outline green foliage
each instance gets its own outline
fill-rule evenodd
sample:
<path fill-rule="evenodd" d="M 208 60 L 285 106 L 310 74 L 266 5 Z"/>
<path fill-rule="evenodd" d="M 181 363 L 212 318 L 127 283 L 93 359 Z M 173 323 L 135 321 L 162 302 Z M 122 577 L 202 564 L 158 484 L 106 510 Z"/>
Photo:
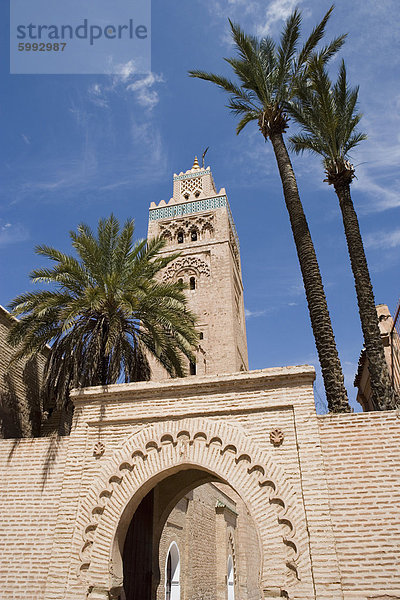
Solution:
<path fill-rule="evenodd" d="M 52 261 L 53 266 L 34 270 L 30 276 L 33 283 L 50 284 L 50 288 L 21 294 L 10 304 L 13 314 L 21 318 L 11 329 L 9 340 L 14 346 L 18 346 L 17 356 L 33 356 L 42 350 L 47 343 L 53 347 L 45 370 L 45 387 L 48 393 L 60 403 L 64 402 L 70 388 L 111 384 L 122 379 L 126 382 L 150 379 L 150 369 L 147 356 L 152 355 L 173 376 L 185 376 L 185 356 L 193 360 L 192 352 L 197 341 L 194 315 L 188 310 L 183 286 L 178 283 L 163 283 L 159 276 L 161 270 L 179 255 L 173 254 L 162 258 L 159 253 L 165 242 L 160 239 L 133 241 L 134 223 L 129 219 L 121 229 L 117 219 L 113 215 L 99 222 L 96 236 L 87 225 L 82 224 L 70 235 L 77 257 L 62 253 L 54 248 L 43 245 L 37 247 L 36 252 Z"/>
<path fill-rule="evenodd" d="M 286 104 L 295 97 L 298 88 L 306 76 L 309 62 L 317 46 L 324 34 L 326 25 L 333 8 L 332 6 L 321 21 L 314 29 L 302 47 L 298 48 L 300 36 L 301 15 L 297 8 L 287 20 L 280 39 L 280 43 L 277 47 L 271 37 L 266 37 L 260 40 L 253 36 L 245 34 L 239 25 L 230 22 L 232 36 L 234 41 L 237 57 L 224 59 L 232 68 L 239 81 L 239 85 L 225 77 L 198 70 L 191 70 L 188 75 L 214 83 L 230 95 L 228 106 L 234 114 L 240 118 L 237 128 L 237 134 L 251 121 L 263 118 L 263 123 L 274 123 L 282 133 L 286 125 L 286 120 L 276 119 L 276 115 L 284 113 Z M 344 43 L 345 35 L 335 39 L 320 51 L 318 55 L 324 64 Z M 266 138 L 270 134 L 269 127 L 262 129 Z"/>
<path fill-rule="evenodd" d="M 291 137 L 290 142 L 291 148 L 297 153 L 301 153 L 307 150 L 322 156 L 328 175 L 351 169 L 347 162 L 349 152 L 366 138 L 366 134 L 357 132 L 357 127 L 362 115 L 357 110 L 358 87 L 350 88 L 348 84 L 345 65 L 342 61 L 336 83 L 332 83 L 323 61 L 318 56 L 314 56 L 308 71 L 308 77 L 298 89 L 297 98 L 288 104 L 288 111 L 301 127 L 300 133 Z"/>

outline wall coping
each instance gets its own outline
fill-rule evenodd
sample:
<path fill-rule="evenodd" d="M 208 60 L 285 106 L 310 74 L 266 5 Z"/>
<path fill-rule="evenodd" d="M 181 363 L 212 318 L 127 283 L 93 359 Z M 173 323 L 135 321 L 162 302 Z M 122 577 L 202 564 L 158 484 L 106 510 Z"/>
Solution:
<path fill-rule="evenodd" d="M 325 425 L 324 421 L 330 424 L 340 421 L 351 421 L 353 422 L 357 420 L 381 419 L 385 417 L 389 416 L 400 419 L 400 409 L 395 409 L 380 411 L 365 411 L 345 413 L 336 413 L 318 414 L 317 417 L 319 421 Z"/>
<path fill-rule="evenodd" d="M 204 376 L 194 376 L 157 382 L 151 381 L 115 384 L 107 386 L 96 386 L 72 390 L 70 395 L 74 405 L 81 405 L 96 400 L 101 400 L 108 396 L 118 397 L 118 401 L 125 399 L 130 400 L 136 397 L 142 398 L 148 396 L 161 395 L 165 398 L 174 397 L 183 393 L 191 395 L 208 394 L 223 391 L 232 391 L 236 392 L 261 387 L 268 389 L 272 387 L 291 387 L 299 384 L 299 380 L 311 386 L 315 378 L 315 370 L 313 366 L 307 365 L 301 366 L 276 367 L 239 373 Z"/>

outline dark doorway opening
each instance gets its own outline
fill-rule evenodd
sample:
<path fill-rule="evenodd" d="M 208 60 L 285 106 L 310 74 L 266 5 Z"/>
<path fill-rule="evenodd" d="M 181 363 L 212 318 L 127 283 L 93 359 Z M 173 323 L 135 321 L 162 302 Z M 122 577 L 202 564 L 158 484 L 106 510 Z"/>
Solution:
<path fill-rule="evenodd" d="M 127 532 L 124 548 L 123 559 L 124 585 L 126 600 L 151 600 L 152 593 L 152 572 L 153 550 L 153 532 L 154 492 L 152 489 L 144 498 L 137 508 Z"/>

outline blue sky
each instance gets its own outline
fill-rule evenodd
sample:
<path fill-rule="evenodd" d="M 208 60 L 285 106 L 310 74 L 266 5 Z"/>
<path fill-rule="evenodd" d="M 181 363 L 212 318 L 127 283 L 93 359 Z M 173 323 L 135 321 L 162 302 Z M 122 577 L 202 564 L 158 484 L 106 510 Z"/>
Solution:
<path fill-rule="evenodd" d="M 44 243 L 69 250 L 69 231 L 83 221 L 95 226 L 99 218 L 114 212 L 120 219 L 135 217 L 137 237 L 146 236 L 148 203 L 172 197 L 172 174 L 191 167 L 194 156 L 210 146 L 206 161 L 211 167 L 217 187 L 226 187 L 241 243 L 250 368 L 309 363 L 318 366 L 295 249 L 270 143 L 265 144 L 255 124 L 236 137 L 234 117 L 225 109 L 226 97 L 213 85 L 187 78 L 187 70 L 194 68 L 230 73 L 221 57 L 232 55 L 227 18 L 237 21 L 250 33 L 278 36 L 285 18 L 297 4 L 303 12 L 303 30 L 307 34 L 330 6 L 330 1 L 254 0 L 152 0 L 152 71 L 138 77 L 128 62 L 119 76 L 87 75 L 9 75 L 8 27 L 9 15 L 6 1 L 1 4 L 1 84 L 0 115 L 1 126 L 0 253 L 0 303 L 6 306 L 15 295 L 31 288 L 27 273 L 43 261 L 33 251 L 35 244 Z M 363 234 L 377 303 L 386 303 L 393 312 L 399 299 L 400 201 L 400 132 L 399 50 L 398 3 L 394 0 L 337 1 L 328 29 L 328 38 L 348 31 L 348 40 L 340 55 L 345 58 L 351 83 L 360 85 L 361 128 L 370 137 L 352 154 L 357 176 L 352 191 Z M 352 384 L 362 343 L 355 293 L 336 195 L 323 181 L 323 170 L 317 157 L 293 157 L 301 195 L 317 251 L 348 391 L 354 405 L 355 392 Z M 317 404 L 323 403 L 323 385 L 319 375 L 315 386 Z"/>

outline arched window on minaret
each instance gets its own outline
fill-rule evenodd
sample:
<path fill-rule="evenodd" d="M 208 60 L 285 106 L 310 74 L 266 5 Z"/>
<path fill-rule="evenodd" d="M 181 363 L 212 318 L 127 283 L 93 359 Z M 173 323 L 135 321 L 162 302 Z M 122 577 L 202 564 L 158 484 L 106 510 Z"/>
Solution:
<path fill-rule="evenodd" d="M 166 562 L 165 575 L 165 600 L 180 600 L 180 556 L 178 547 L 176 543 L 172 542 L 169 548 Z"/>
<path fill-rule="evenodd" d="M 184 232 L 182 231 L 178 231 L 177 236 L 177 242 L 178 244 L 182 244 L 184 241 Z"/>
<path fill-rule="evenodd" d="M 212 238 L 214 234 L 214 230 L 212 226 L 209 224 L 207 223 L 203 226 L 202 231 L 202 239 L 210 239 Z"/>
<path fill-rule="evenodd" d="M 190 290 L 195 290 L 196 288 L 196 280 L 194 276 L 190 277 L 189 284 Z"/>
<path fill-rule="evenodd" d="M 171 244 L 172 242 L 172 237 L 171 232 L 167 230 L 168 231 L 163 232 L 162 237 L 166 244 L 167 245 Z"/>
<path fill-rule="evenodd" d="M 196 363 L 191 361 L 190 364 L 190 375 L 196 375 Z"/>
<path fill-rule="evenodd" d="M 198 241 L 199 237 L 199 235 L 197 229 L 192 229 L 190 233 L 191 239 L 191 241 Z"/>

